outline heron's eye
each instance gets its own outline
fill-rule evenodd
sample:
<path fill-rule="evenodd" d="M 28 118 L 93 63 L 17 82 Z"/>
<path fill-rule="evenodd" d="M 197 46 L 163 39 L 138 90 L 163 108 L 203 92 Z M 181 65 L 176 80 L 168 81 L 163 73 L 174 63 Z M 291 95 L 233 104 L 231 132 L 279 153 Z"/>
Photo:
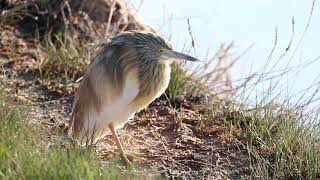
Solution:
<path fill-rule="evenodd" d="M 160 51 L 159 52 L 163 53 L 164 51 L 164 49 L 162 48 L 158 50 Z"/>

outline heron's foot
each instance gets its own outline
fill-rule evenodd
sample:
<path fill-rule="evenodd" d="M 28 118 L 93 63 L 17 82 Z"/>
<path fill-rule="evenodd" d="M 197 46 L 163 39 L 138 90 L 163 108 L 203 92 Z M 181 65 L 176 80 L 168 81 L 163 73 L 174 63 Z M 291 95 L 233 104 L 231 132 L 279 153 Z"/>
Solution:
<path fill-rule="evenodd" d="M 127 165 L 129 165 L 130 164 L 131 166 L 131 161 L 145 161 L 144 157 L 143 159 L 144 154 L 142 153 L 132 152 L 130 153 L 120 153 L 117 155 L 121 155 L 121 156 L 124 160 Z"/>
<path fill-rule="evenodd" d="M 123 153 L 121 153 L 121 157 L 122 157 L 127 167 L 131 168 L 132 166 L 132 164 L 131 163 L 127 157 L 127 155 Z"/>
<path fill-rule="evenodd" d="M 133 152 L 129 152 L 131 153 L 126 153 L 127 159 L 128 157 L 131 161 L 135 160 L 140 161 L 145 161 L 144 157 L 143 159 L 144 154 L 143 153 Z"/>

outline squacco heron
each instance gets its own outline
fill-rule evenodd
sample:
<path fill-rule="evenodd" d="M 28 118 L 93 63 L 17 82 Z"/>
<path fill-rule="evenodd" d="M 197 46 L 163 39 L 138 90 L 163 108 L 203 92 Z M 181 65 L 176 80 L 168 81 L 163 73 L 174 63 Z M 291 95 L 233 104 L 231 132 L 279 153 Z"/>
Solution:
<path fill-rule="evenodd" d="M 119 151 L 125 162 L 130 164 L 117 135 L 116 129 L 121 128 L 128 120 L 133 118 L 134 114 L 143 108 L 147 106 L 159 96 L 164 93 L 169 83 L 171 70 L 170 64 L 175 61 L 180 60 L 199 61 L 195 58 L 172 50 L 172 46 L 163 38 L 153 33 L 138 31 L 129 31 L 114 37 L 108 42 L 102 45 L 93 58 L 87 69 L 74 99 L 73 109 L 70 122 L 69 135 L 81 145 L 91 144 L 102 138 L 111 131 L 114 140 Z"/>

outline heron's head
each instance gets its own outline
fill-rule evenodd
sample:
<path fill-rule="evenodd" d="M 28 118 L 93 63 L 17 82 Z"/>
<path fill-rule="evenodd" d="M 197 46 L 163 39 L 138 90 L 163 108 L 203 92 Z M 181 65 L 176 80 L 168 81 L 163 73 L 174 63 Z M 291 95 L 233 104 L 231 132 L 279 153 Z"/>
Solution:
<path fill-rule="evenodd" d="M 138 31 L 132 31 L 127 34 L 129 39 L 130 39 L 130 45 L 135 47 L 136 50 L 138 55 L 143 61 L 152 62 L 156 62 L 162 64 L 170 64 L 175 61 L 185 60 L 190 61 L 199 61 L 199 60 L 191 56 L 173 50 L 172 47 L 168 41 L 161 37 L 155 34 L 151 33 L 144 32 Z"/>

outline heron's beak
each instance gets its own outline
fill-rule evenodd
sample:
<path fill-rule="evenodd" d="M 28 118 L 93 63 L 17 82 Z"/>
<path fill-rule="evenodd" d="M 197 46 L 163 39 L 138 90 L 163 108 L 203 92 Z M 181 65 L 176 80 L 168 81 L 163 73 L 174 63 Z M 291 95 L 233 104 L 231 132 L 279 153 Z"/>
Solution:
<path fill-rule="evenodd" d="M 196 61 L 200 61 L 200 60 L 191 56 L 178 52 L 171 50 L 170 51 L 170 55 L 175 59 L 181 60 Z"/>

